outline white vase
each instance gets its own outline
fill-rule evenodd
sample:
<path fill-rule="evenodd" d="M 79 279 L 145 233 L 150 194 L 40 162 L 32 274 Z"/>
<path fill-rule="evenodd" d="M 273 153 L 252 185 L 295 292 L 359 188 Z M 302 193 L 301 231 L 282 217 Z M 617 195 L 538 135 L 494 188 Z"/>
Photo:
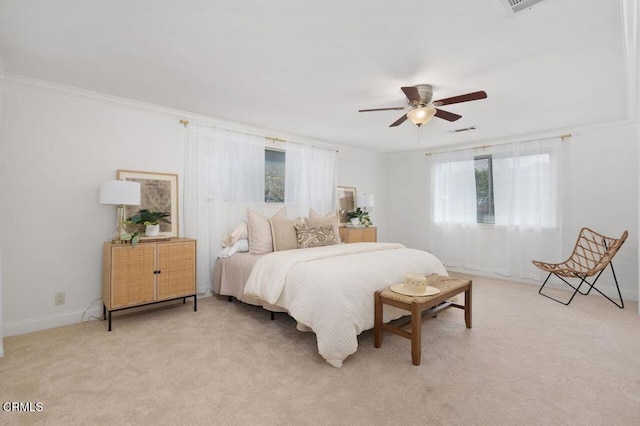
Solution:
<path fill-rule="evenodd" d="M 350 221 L 351 224 L 354 225 L 359 225 L 360 223 L 360 222 L 359 218 L 351 218 Z"/>
<path fill-rule="evenodd" d="M 160 226 L 161 225 L 158 224 L 154 225 L 146 225 L 145 230 L 145 236 L 150 237 L 154 237 L 159 235 L 160 231 Z"/>

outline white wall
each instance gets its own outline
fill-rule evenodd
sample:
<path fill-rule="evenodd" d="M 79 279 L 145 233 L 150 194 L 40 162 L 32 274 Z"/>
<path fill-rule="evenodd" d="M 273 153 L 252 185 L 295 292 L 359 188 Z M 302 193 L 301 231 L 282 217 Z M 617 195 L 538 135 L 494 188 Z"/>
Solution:
<path fill-rule="evenodd" d="M 2 264 L 1 247 L 2 247 L 1 238 L 2 234 L 0 232 L 0 357 L 4 357 L 3 340 L 4 331 L 3 328 L 3 319 L 2 296 L 2 291 L 3 287 L 2 282 Z M 0 76 L 2 76 L 3 72 L 2 56 L 0 54 Z M 0 127 L 1 125 L 1 110 L 2 112 L 1 91 L 0 93 Z M 0 222 L 2 222 L 2 215 L 1 211 L 4 209 L 4 204 L 1 204 L 0 207 Z M 0 200 L 3 199 L 1 190 L 0 192 Z M 1 166 L 1 154 L 0 152 L 0 168 Z M 2 139 L 0 134 L 0 144 Z M 0 179 L 1 181 L 1 174 Z"/>
<path fill-rule="evenodd" d="M 429 200 L 430 174 L 429 162 L 424 151 L 398 154 L 391 154 L 386 157 L 387 186 L 388 190 L 388 216 L 393 219 L 387 221 L 387 235 L 390 241 L 402 243 L 409 247 L 428 251 L 429 210 L 430 206 Z"/>
<path fill-rule="evenodd" d="M 91 308 L 84 317 L 101 315 L 101 264 L 102 242 L 108 240 L 115 226 L 116 207 L 99 205 L 98 200 L 99 185 L 105 180 L 115 178 L 117 169 L 164 172 L 179 174 L 179 202 L 182 206 L 184 158 L 183 154 L 184 128 L 179 122 L 179 118 L 209 120 L 204 117 L 127 100 L 89 94 L 74 89 L 13 78 L 18 83 L 1 85 L 0 110 L 0 195 L 3 219 L 0 223 L 2 266 L 0 273 L 4 324 L 0 323 L 6 336 L 80 322 L 86 309 Z M 371 213 L 383 239 L 384 233 L 385 178 L 381 173 L 384 163 L 380 155 L 341 148 L 339 155 L 339 182 L 376 195 L 376 206 Z M 312 142 L 267 130 L 250 128 L 246 131 L 307 143 Z M 54 306 L 55 292 L 66 292 L 65 305 Z M 247 126 L 225 122 L 228 128 L 241 131 Z M 219 120 L 212 118 L 213 126 Z"/>
<path fill-rule="evenodd" d="M 117 169 L 153 171 L 183 174 L 183 128 L 175 119 L 34 91 L 3 87 L 1 102 L 0 191 L 2 195 L 3 219 L 0 223 L 0 232 L 2 236 L 4 321 L 5 336 L 80 321 L 83 313 L 100 294 L 101 276 L 101 242 L 108 240 L 115 226 L 115 207 L 99 205 L 98 200 L 99 185 L 105 180 L 115 178 Z M 65 305 L 54 306 L 55 292 L 66 292 Z M 101 303 L 96 301 L 92 315 L 101 312 Z"/>
<path fill-rule="evenodd" d="M 380 154 L 340 147 L 338 157 L 338 186 L 346 186 L 355 187 L 357 194 L 365 193 L 374 195 L 374 207 L 368 210 L 373 223 L 377 227 L 378 241 L 383 242 L 389 241 L 388 236 L 388 211 L 389 203 L 387 187 L 387 182 L 385 170 L 385 157 Z"/>
<path fill-rule="evenodd" d="M 3 340 L 4 332 L 3 327 L 3 323 L 2 300 L 2 270 L 1 249 L 1 245 L 0 248 L 0 358 L 4 357 Z"/>
<path fill-rule="evenodd" d="M 638 198 L 638 142 L 636 126 L 624 126 L 598 129 L 591 131 L 580 131 L 578 136 L 572 139 L 570 144 L 571 176 L 569 199 L 571 208 L 564 227 L 565 247 L 570 249 L 575 244 L 575 237 L 583 225 L 610 236 L 619 236 L 625 229 L 629 231 L 629 237 L 614 259 L 613 263 L 624 298 L 638 299 Z M 601 276 L 604 285 L 614 285 L 609 270 Z"/>
<path fill-rule="evenodd" d="M 574 137 L 566 141 L 565 160 L 569 178 L 564 187 L 563 238 L 562 253 L 570 254 L 581 227 L 586 226 L 609 236 L 620 236 L 625 229 L 629 231 L 629 238 L 614 260 L 616 273 L 624 298 L 638 300 L 638 133 L 635 125 L 611 126 L 595 129 L 580 129 Z M 390 155 L 387 159 L 387 168 L 389 195 L 389 217 L 398 219 L 388 222 L 388 238 L 411 247 L 429 250 L 429 161 L 424 151 Z M 613 278 L 608 270 L 601 276 L 598 288 L 607 289 L 607 294 L 612 294 Z"/>

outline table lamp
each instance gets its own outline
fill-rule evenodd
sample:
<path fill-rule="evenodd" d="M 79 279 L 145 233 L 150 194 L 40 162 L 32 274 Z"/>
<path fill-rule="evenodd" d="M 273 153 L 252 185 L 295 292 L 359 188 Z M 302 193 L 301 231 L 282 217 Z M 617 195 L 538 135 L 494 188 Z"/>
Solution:
<path fill-rule="evenodd" d="M 357 200 L 357 202 L 358 206 L 362 208 L 364 212 L 367 212 L 367 208 L 374 207 L 374 198 L 373 194 L 369 194 L 363 193 L 362 195 L 358 195 Z"/>
<path fill-rule="evenodd" d="M 104 182 L 100 188 L 100 204 L 107 205 L 118 205 L 117 218 L 117 227 L 112 238 L 112 242 L 121 244 L 123 235 L 127 233 L 124 227 L 125 217 L 125 206 L 135 206 L 140 205 L 141 199 L 141 188 L 139 182 L 135 182 L 123 180 L 110 180 Z"/>

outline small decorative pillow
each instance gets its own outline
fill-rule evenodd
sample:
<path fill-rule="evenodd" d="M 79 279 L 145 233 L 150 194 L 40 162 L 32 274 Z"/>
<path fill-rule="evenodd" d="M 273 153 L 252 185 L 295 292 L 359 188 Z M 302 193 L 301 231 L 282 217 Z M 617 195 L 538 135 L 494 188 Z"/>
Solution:
<path fill-rule="evenodd" d="M 295 226 L 297 237 L 297 244 L 298 248 L 307 248 L 333 245 L 337 244 L 333 226 L 331 225 L 316 227 L 308 227 L 305 225 L 296 224 Z"/>
<path fill-rule="evenodd" d="M 336 243 L 340 243 L 339 224 L 338 218 L 335 212 L 330 212 L 326 215 L 322 216 L 316 212 L 313 208 L 310 208 L 309 215 L 307 222 L 308 227 L 317 227 L 331 225 L 334 227 L 334 232 Z"/>

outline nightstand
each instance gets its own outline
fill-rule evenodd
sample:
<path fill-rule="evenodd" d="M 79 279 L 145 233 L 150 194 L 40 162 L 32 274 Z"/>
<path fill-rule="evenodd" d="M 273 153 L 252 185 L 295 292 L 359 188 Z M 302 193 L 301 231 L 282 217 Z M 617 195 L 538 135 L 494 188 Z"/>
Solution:
<path fill-rule="evenodd" d="M 340 227 L 339 230 L 340 238 L 341 242 L 347 243 L 368 242 L 377 242 L 377 227 L 350 228 L 352 227 Z"/>

